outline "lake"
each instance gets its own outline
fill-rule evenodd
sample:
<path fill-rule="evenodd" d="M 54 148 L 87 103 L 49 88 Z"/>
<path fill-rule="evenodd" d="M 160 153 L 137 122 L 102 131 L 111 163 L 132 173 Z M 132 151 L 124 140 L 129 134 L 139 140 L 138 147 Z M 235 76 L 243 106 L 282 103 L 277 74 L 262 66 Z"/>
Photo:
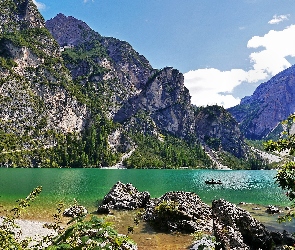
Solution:
<path fill-rule="evenodd" d="M 87 205 L 93 205 L 104 197 L 115 183 L 118 181 L 125 183 L 130 182 L 141 191 L 148 191 L 152 197 L 158 197 L 169 191 L 185 191 L 194 192 L 199 195 L 204 202 L 210 204 L 213 199 L 223 198 L 233 203 L 238 203 L 242 201 L 264 205 L 272 204 L 275 205 L 288 205 L 289 203 L 284 191 L 277 186 L 273 181 L 277 171 L 266 171 L 262 170 L 258 171 L 240 170 L 235 171 L 221 170 L 157 170 L 145 169 L 141 170 L 105 169 L 12 169 L 0 168 L 0 201 L 5 202 L 14 201 L 19 198 L 24 198 L 33 189 L 37 186 L 43 186 L 43 191 L 39 198 L 43 202 L 48 206 L 57 201 L 70 201 L 75 198 L 79 203 Z M 223 185 L 206 185 L 204 181 L 210 179 L 220 179 Z"/>
<path fill-rule="evenodd" d="M 34 204 L 34 206 L 47 212 L 55 209 L 57 203 L 62 201 L 66 204 L 73 204 L 75 198 L 78 203 L 87 207 L 89 211 L 95 211 L 98 201 L 102 200 L 114 184 L 118 181 L 125 183 L 130 182 L 141 191 L 148 191 L 152 197 L 158 197 L 169 191 L 185 191 L 194 192 L 199 195 L 202 200 L 210 205 L 211 201 L 215 199 L 222 198 L 236 204 L 242 201 L 245 202 L 259 204 L 265 206 L 270 204 L 284 206 L 291 205 L 284 191 L 275 184 L 274 179 L 277 171 L 271 170 L 250 171 L 236 170 L 238 171 L 218 170 L 163 170 L 145 169 L 141 170 L 107 169 L 12 169 L 0 168 L 0 205 L 5 206 L 13 204 L 17 199 L 26 197 L 32 189 L 38 186 L 42 186 L 43 190 L 41 194 Z M 220 179 L 223 185 L 206 185 L 204 181 L 210 179 Z M 276 220 L 271 217 L 272 223 Z"/>

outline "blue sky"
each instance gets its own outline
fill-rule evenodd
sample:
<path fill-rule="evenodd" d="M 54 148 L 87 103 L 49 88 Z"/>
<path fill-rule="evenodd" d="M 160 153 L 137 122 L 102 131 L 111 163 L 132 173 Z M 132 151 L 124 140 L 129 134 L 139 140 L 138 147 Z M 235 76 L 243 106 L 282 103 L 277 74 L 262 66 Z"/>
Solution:
<path fill-rule="evenodd" d="M 138 52 L 146 57 L 154 68 L 162 68 L 166 66 L 172 66 L 185 74 L 185 85 L 189 88 L 192 98 L 192 103 L 198 105 L 217 104 L 222 105 L 226 108 L 238 104 L 241 98 L 247 95 L 251 95 L 257 86 L 279 72 L 295 63 L 295 0 L 289 0 L 64 0 L 60 1 L 44 0 L 37 0 L 36 4 L 46 20 L 52 18 L 59 13 L 75 17 L 86 22 L 93 29 L 102 35 L 114 37 L 129 42 Z"/>

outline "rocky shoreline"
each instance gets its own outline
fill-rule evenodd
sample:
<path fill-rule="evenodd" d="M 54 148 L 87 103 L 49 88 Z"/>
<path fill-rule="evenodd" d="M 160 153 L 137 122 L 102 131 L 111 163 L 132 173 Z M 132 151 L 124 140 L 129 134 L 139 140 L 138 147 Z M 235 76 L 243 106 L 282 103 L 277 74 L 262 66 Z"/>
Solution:
<path fill-rule="evenodd" d="M 293 235 L 286 231 L 281 232 L 268 230 L 264 224 L 260 222 L 251 215 L 259 209 L 261 212 L 270 214 L 280 212 L 278 208 L 270 206 L 262 212 L 262 207 L 256 207 L 253 203 L 248 212 L 244 209 L 251 204 L 241 203 L 238 206 L 222 199 L 214 200 L 210 206 L 202 201 L 198 195 L 192 192 L 176 191 L 166 193 L 158 198 L 151 198 L 149 193 L 145 191 L 141 192 L 130 183 L 125 184 L 121 182 L 117 182 L 105 196 L 103 200 L 97 209 L 97 214 L 106 214 L 121 213 L 127 210 L 132 210 L 135 225 L 144 221 L 143 226 L 147 224 L 160 234 L 173 235 L 177 234 L 197 236 L 194 241 L 192 236 L 191 246 L 185 245 L 182 249 L 204 249 L 202 247 L 214 247 L 212 249 L 234 250 L 247 249 L 251 250 L 258 249 L 264 250 L 274 249 L 278 250 L 283 249 L 285 245 L 292 246 L 295 244 L 295 239 Z M 18 220 L 17 222 L 22 232 L 21 238 L 32 237 L 37 240 L 46 235 L 54 233 L 54 231 L 42 227 L 44 223 L 26 220 Z M 88 212 L 83 206 L 75 205 L 65 210 L 64 216 L 74 217 Z M 128 221 L 128 233 L 133 233 L 134 228 Z M 250 213 L 251 207 L 254 211 Z"/>
<path fill-rule="evenodd" d="M 185 192 L 181 191 L 175 192 L 168 192 L 159 198 L 151 199 L 148 192 L 140 192 L 130 183 L 126 184 L 117 182 L 103 200 L 101 205 L 97 208 L 99 213 L 110 213 L 111 209 L 126 210 L 132 210 L 140 208 L 145 208 L 140 218 L 147 222 L 157 229 L 167 232 L 178 232 L 189 233 L 198 232 L 203 235 L 192 245 L 191 249 L 197 249 L 202 244 L 208 246 L 213 244 L 216 249 L 236 250 L 247 249 L 263 249 L 267 250 L 272 249 L 283 249 L 284 245 L 294 246 L 295 242 L 295 238 L 285 230 L 283 233 L 269 231 L 263 224 L 251 216 L 249 212 L 229 202 L 222 199 L 214 200 L 211 207 L 204 203 L 197 194 L 190 192 Z"/>

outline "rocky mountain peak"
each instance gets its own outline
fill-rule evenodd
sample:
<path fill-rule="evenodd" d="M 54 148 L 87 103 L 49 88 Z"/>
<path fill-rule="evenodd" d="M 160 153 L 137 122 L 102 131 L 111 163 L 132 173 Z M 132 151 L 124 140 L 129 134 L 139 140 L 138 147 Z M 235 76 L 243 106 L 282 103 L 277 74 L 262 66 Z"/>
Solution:
<path fill-rule="evenodd" d="M 229 109 L 229 111 L 240 124 L 242 130 L 247 138 L 252 139 L 261 139 L 266 137 L 281 121 L 285 119 L 291 114 L 295 112 L 295 64 L 293 66 L 281 72 L 266 82 L 257 87 L 252 96 L 244 98 L 239 105 Z"/>
<path fill-rule="evenodd" d="M 54 37 L 60 46 L 64 46 L 71 45 L 75 46 L 90 40 L 94 38 L 99 39 L 100 35 L 92 30 L 86 23 L 71 16 L 66 16 L 63 14 L 59 13 L 57 16 L 47 21 L 46 22 L 46 27 Z"/>

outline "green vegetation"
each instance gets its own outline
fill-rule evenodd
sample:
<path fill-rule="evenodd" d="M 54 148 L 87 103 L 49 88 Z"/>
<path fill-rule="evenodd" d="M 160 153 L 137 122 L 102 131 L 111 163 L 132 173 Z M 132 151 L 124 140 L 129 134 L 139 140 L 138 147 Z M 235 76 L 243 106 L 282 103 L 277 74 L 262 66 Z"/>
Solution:
<path fill-rule="evenodd" d="M 246 138 L 245 142 L 251 147 L 253 147 L 262 151 L 266 151 L 265 150 L 264 146 L 265 140 L 247 140 Z"/>
<path fill-rule="evenodd" d="M 0 223 L 0 248 L 4 250 L 12 249 L 15 250 L 21 250 L 28 249 L 29 239 L 20 240 L 19 241 L 18 236 L 15 232 L 15 229 L 18 227 L 14 220 L 20 218 L 21 212 L 25 209 L 30 206 L 30 203 L 34 201 L 41 192 L 42 191 L 42 187 L 36 187 L 25 199 L 21 199 L 17 201 L 18 205 L 16 206 L 10 211 L 11 213 L 6 215 L 3 221 L 1 225 Z"/>
<path fill-rule="evenodd" d="M 3 57 L 0 57 L 0 67 L 5 68 L 3 69 L 11 70 L 12 68 L 17 66 L 17 62 L 16 64 L 12 59 L 8 59 Z"/>
<path fill-rule="evenodd" d="M 167 220 L 175 220 L 180 216 L 179 205 L 177 202 L 173 201 L 164 201 L 160 203 L 155 207 L 155 212 L 157 216 L 157 217 L 161 218 L 166 221 Z"/>
<path fill-rule="evenodd" d="M 138 133 L 133 136 L 133 139 L 137 146 L 135 152 L 131 156 L 131 157 L 125 160 L 124 163 L 128 168 L 192 168 L 211 167 L 211 161 L 205 153 L 201 146 L 196 143 L 188 143 L 183 140 L 170 135 L 162 135 L 160 139 L 153 135 L 146 135 Z"/>
<path fill-rule="evenodd" d="M 2 48 L 6 46 L 8 43 L 12 43 L 14 46 L 19 47 L 25 47 L 30 49 L 34 54 L 40 58 L 46 58 L 50 55 L 45 52 L 48 48 L 48 40 L 50 41 L 51 49 L 56 50 L 59 48 L 58 44 L 55 42 L 52 36 L 49 31 L 45 28 L 32 28 L 30 29 L 26 29 L 19 31 L 4 33 L 0 34 L 0 44 Z M 8 54 L 4 55 L 7 56 Z M 54 47 L 52 46 L 55 45 Z"/>
<path fill-rule="evenodd" d="M 115 164 L 118 160 L 121 154 L 112 152 L 108 145 L 108 135 L 114 126 L 112 122 L 105 118 L 97 116 L 92 125 L 85 130 L 82 135 L 67 133 L 69 134 L 57 134 L 49 131 L 42 136 L 49 137 L 54 141 L 56 145 L 45 149 L 43 145 L 37 146 L 27 150 L 21 148 L 19 147 L 25 143 L 21 140 L 28 141 L 28 138 L 24 137 L 18 137 L 12 134 L 0 133 L 0 139 L 3 139 L 0 144 L 2 151 L 0 154 L 0 161 L 2 165 L 13 167 L 27 167 L 31 166 L 40 167 L 94 167 L 109 166 Z M 30 159 L 35 159 L 32 163 Z"/>
<path fill-rule="evenodd" d="M 98 40 L 94 40 L 90 43 L 84 43 L 80 45 L 73 48 L 68 48 L 63 51 L 62 55 L 64 59 L 67 63 L 78 64 L 82 62 L 83 61 L 88 61 L 88 59 L 107 58 L 108 58 L 108 55 L 105 48 L 104 48 Z"/>
<path fill-rule="evenodd" d="M 271 169 L 271 167 L 266 160 L 265 160 L 258 155 L 253 153 L 246 158 L 242 158 L 240 159 L 227 152 L 221 152 L 223 153 L 219 153 L 219 162 L 220 162 L 224 165 L 236 170 L 254 170 L 267 169 Z"/>
<path fill-rule="evenodd" d="M 293 203 L 292 207 L 295 207 L 295 162 L 289 158 L 286 158 L 284 164 L 280 167 L 276 176 L 276 181 L 281 188 L 287 191 L 286 195 Z M 295 120 L 295 116 L 293 113 L 284 123 L 287 127 L 285 134 L 286 138 L 280 139 L 276 141 L 271 140 L 265 143 L 266 150 L 274 152 L 287 152 L 294 160 L 295 151 L 295 134 L 290 133 L 291 126 L 294 125 Z M 288 220 L 290 221 L 295 218 L 295 214 L 291 209 L 290 212 L 285 216 L 278 218 L 282 222 Z"/>

